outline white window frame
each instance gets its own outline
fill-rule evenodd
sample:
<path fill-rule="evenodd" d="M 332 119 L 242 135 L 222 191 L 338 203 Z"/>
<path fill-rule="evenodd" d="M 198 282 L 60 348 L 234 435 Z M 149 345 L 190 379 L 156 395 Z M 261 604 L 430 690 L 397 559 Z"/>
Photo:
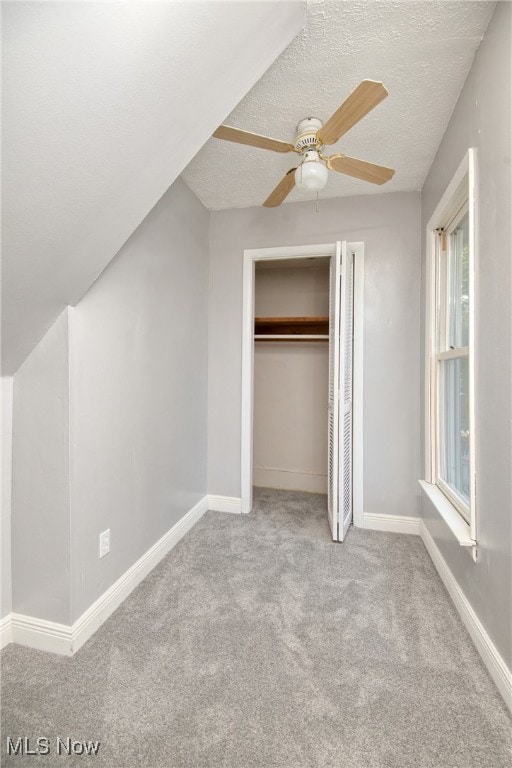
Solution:
<path fill-rule="evenodd" d="M 425 479 L 420 484 L 461 545 L 467 548 L 476 561 L 476 472 L 475 395 L 475 282 L 477 234 L 477 221 L 476 150 L 471 147 L 460 165 L 426 227 L 427 249 L 426 337 L 425 350 Z M 438 405 L 438 380 L 440 363 L 444 360 L 468 357 L 469 372 L 469 501 L 467 505 L 438 475 L 438 436 L 440 429 L 440 409 Z M 441 246 L 441 239 L 449 236 L 467 212 L 469 220 L 469 333 L 468 346 L 453 349 L 438 348 L 436 331 L 439 305 L 446 306 L 444 296 L 438 297 L 438 288 L 446 286 L 446 279 L 439 281 L 438 272 L 439 262 L 438 251 Z M 438 314 L 445 319 L 446 309 Z"/>

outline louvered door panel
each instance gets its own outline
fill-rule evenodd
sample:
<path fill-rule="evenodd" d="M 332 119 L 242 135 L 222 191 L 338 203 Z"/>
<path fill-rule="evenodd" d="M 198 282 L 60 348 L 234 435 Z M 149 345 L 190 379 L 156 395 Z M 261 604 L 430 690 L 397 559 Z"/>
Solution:
<path fill-rule="evenodd" d="M 341 243 L 337 242 L 335 254 L 331 257 L 330 274 L 330 300 L 329 323 L 329 368 L 328 429 L 328 517 L 332 535 L 334 540 L 338 540 L 339 486 L 339 395 L 340 381 L 339 377 L 340 345 L 340 299 L 341 277 Z"/>
<path fill-rule="evenodd" d="M 341 278 L 340 364 L 340 409 L 342 414 L 342 421 L 340 425 L 339 488 L 339 540 L 342 542 L 352 520 L 353 500 L 352 496 L 353 430 L 352 418 L 353 410 L 353 338 L 354 276 L 353 253 L 348 251 L 344 242 L 342 253 Z"/>

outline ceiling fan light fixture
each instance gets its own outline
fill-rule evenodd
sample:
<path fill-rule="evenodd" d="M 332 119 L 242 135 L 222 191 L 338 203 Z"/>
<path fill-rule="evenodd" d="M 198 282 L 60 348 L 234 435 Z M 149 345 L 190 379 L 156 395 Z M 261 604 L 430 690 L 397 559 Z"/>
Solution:
<path fill-rule="evenodd" d="M 311 117 L 305 118 L 299 122 L 294 144 L 278 140 L 226 125 L 220 125 L 213 134 L 215 138 L 281 153 L 296 152 L 300 157 L 300 165 L 289 169 L 262 205 L 267 208 L 280 206 L 296 185 L 309 192 L 317 192 L 325 187 L 330 170 L 368 182 L 380 185 L 390 180 L 394 173 L 393 169 L 338 153 L 326 158 L 321 152 L 323 147 L 335 144 L 353 127 L 381 102 L 389 93 L 381 82 L 364 79 L 324 124 L 319 118 Z"/>
<path fill-rule="evenodd" d="M 305 153 L 303 161 L 295 171 L 295 184 L 301 189 L 309 191 L 318 191 L 324 188 L 327 182 L 328 176 L 328 170 L 325 164 L 321 161 L 317 151 L 311 150 Z"/>

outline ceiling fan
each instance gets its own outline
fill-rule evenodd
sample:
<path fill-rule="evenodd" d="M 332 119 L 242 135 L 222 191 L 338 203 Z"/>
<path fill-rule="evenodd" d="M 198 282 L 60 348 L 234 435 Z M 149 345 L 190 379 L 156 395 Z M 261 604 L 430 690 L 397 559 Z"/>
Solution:
<path fill-rule="evenodd" d="M 324 146 L 334 144 L 389 94 L 382 82 L 363 80 L 344 102 L 324 124 L 317 118 L 310 117 L 303 120 L 298 124 L 295 144 L 285 142 L 221 124 L 212 137 L 282 153 L 295 152 L 302 156 L 299 166 L 290 169 L 264 202 L 264 207 L 275 207 L 281 204 L 295 185 L 310 190 L 317 191 L 323 188 L 327 181 L 329 169 L 376 184 L 382 184 L 390 180 L 395 170 L 337 153 L 327 158 L 321 151 Z"/>

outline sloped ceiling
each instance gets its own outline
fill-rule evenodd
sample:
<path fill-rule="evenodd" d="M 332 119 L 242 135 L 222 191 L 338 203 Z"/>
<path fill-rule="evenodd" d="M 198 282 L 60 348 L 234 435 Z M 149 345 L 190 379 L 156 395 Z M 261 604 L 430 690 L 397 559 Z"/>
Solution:
<path fill-rule="evenodd" d="M 334 0 L 308 0 L 306 28 L 280 56 L 226 120 L 227 124 L 293 143 L 297 122 L 312 115 L 325 121 L 363 79 L 383 81 L 390 95 L 326 153 L 340 152 L 397 169 L 393 179 L 381 187 L 335 173 L 331 173 L 326 188 L 320 192 L 320 198 L 421 189 L 494 8 L 495 2 L 365 0 L 357 2 Z M 260 205 L 287 171 L 298 163 L 296 154 L 279 154 L 211 138 L 185 170 L 182 176 L 209 209 L 216 209 Z M 314 199 L 317 195 L 295 188 L 285 202 Z"/>
<path fill-rule="evenodd" d="M 3 158 L 2 373 L 14 373 L 64 307 L 80 298 L 207 139 L 305 23 L 303 1 L 234 3 L 217 0 L 210 2 L 2 2 L 3 72 Z"/>

